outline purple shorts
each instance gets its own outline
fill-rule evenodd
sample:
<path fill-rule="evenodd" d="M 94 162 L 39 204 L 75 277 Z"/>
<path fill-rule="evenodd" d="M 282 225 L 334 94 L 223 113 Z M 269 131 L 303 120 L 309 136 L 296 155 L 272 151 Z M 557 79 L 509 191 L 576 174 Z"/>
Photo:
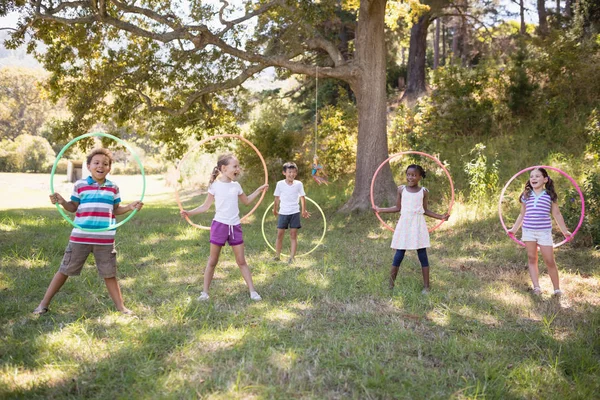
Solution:
<path fill-rule="evenodd" d="M 243 244 L 243 236 L 241 226 L 241 224 L 235 225 L 229 225 L 221 223 L 217 221 L 213 220 L 211 225 L 210 234 L 210 243 L 220 246 L 224 246 L 228 242 L 230 246 L 234 246 L 238 245 Z"/>

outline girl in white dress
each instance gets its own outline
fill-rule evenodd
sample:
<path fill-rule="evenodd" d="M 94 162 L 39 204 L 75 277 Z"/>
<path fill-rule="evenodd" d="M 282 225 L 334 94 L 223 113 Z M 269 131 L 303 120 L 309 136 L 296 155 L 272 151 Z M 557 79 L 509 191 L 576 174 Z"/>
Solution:
<path fill-rule="evenodd" d="M 449 214 L 440 215 L 428 210 L 428 189 L 419 186 L 419 181 L 425 177 L 426 173 L 420 165 L 410 164 L 406 170 L 407 184 L 399 186 L 398 190 L 396 206 L 387 208 L 373 207 L 377 213 L 387 213 L 400 212 L 400 217 L 395 229 L 390 247 L 396 250 L 390 273 L 389 288 L 393 289 L 400 265 L 404 257 L 406 250 L 416 250 L 421 264 L 424 284 L 423 293 L 428 293 L 430 288 L 429 275 L 429 265 L 426 248 L 430 246 L 429 234 L 424 215 L 441 220 L 448 220 Z"/>

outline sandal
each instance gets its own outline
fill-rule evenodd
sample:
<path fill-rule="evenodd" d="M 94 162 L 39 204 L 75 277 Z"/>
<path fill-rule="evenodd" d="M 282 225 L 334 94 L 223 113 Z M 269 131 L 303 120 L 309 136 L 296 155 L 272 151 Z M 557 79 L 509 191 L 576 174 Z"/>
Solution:
<path fill-rule="evenodd" d="M 34 309 L 32 313 L 36 315 L 42 315 L 48 312 L 49 310 L 49 308 L 45 307 L 36 307 L 38 308 Z"/>

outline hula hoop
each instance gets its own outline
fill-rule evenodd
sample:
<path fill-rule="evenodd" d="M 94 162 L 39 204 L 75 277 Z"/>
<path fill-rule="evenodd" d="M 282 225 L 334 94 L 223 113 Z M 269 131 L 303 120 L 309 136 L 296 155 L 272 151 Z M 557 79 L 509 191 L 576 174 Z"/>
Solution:
<path fill-rule="evenodd" d="M 515 242 L 525 247 L 525 243 L 515 237 L 515 235 L 509 232 L 503 219 L 502 212 L 502 202 L 504 198 L 504 194 L 510 183 L 523 173 L 534 169 L 541 168 L 552 170 L 559 173 L 568 179 L 575 188 L 579 195 L 581 203 L 581 212 L 579 221 L 577 226 L 569 237 L 558 243 L 552 246 L 556 248 L 570 241 L 571 241 L 582 225 L 585 214 L 585 202 L 583 194 L 577 183 L 573 178 L 563 171 L 557 168 L 549 166 L 532 166 L 522 170 L 513 176 L 505 185 L 501 192 L 498 205 L 498 212 L 500 221 L 503 228 L 507 235 Z"/>
<path fill-rule="evenodd" d="M 58 162 L 69 147 L 73 145 L 76 142 L 85 138 L 96 136 L 106 137 L 116 141 L 127 148 L 134 157 L 140 168 L 143 181 L 142 195 L 139 201 L 142 202 L 145 194 L 146 186 L 145 172 L 142 164 L 139 158 L 131 146 L 122 140 L 112 135 L 102 132 L 95 132 L 82 135 L 73 139 L 65 145 L 56 158 L 51 171 L 50 184 L 50 191 L 51 195 L 55 193 L 53 184 L 55 172 L 57 168 Z M 135 208 L 125 219 L 120 222 L 105 228 L 83 228 L 70 219 L 57 202 L 56 207 L 63 218 L 76 228 L 83 231 L 94 232 L 100 232 L 115 229 L 128 221 L 139 211 Z"/>
<path fill-rule="evenodd" d="M 404 151 L 392 155 L 382 162 L 375 172 L 372 179 L 371 183 L 370 192 L 370 198 L 373 209 L 375 207 L 374 198 L 374 186 L 375 180 L 379 172 L 387 162 L 388 163 L 393 159 L 406 154 L 415 154 L 427 157 L 434 161 L 442 168 L 446 175 L 449 181 L 451 190 L 451 198 L 447 213 L 449 214 L 453 206 L 454 202 L 454 185 L 451 177 L 448 171 L 442 163 L 435 157 L 426 153 L 417 151 Z M 395 230 L 385 222 L 381 217 L 378 212 L 374 212 L 379 220 L 384 226 L 387 229 L 393 232 Z M 427 231 L 432 232 L 441 226 L 445 221 L 442 220 L 437 224 Z"/>
<path fill-rule="evenodd" d="M 327 226 L 325 214 L 319 205 L 313 200 L 306 196 L 305 195 L 305 199 L 309 201 L 315 205 L 320 212 L 322 216 L 324 222 L 324 226 L 322 235 L 317 244 L 309 251 L 305 253 L 294 256 L 296 257 L 302 257 L 311 254 L 315 250 L 321 245 L 325 235 Z M 263 237 L 266 243 L 271 250 L 276 251 L 276 250 L 269 242 L 266 236 L 265 231 L 265 220 L 268 213 L 270 209 L 275 205 L 273 201 L 267 208 L 263 216 L 262 221 L 261 228 Z M 281 256 L 288 257 L 289 255 L 282 253 L 281 252 Z"/>
<path fill-rule="evenodd" d="M 260 159 L 264 169 L 265 183 L 266 185 L 268 182 L 268 172 L 265 160 L 257 148 L 251 142 L 239 135 L 231 134 L 223 134 L 221 135 L 216 135 L 208 137 L 195 144 L 183 157 L 178 164 L 177 169 L 178 180 L 181 175 L 181 166 L 187 157 L 195 150 L 202 145 L 209 141 L 220 138 L 226 138 L 226 137 L 239 139 L 246 143 L 256 152 Z M 251 210 L 241 218 L 242 223 L 255 211 L 262 201 L 267 191 L 263 191 L 259 199 Z M 189 216 L 185 216 L 186 221 L 191 225 L 199 229 L 210 230 L 210 227 L 205 226 L 192 222 Z M 175 195 L 176 201 L 179 207 L 180 211 L 184 210 L 177 188 L 175 190 Z"/>

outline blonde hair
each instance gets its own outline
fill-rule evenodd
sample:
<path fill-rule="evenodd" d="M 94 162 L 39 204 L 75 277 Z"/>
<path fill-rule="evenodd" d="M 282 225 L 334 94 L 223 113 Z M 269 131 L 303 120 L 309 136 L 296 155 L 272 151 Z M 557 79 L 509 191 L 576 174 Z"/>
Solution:
<path fill-rule="evenodd" d="M 217 165 L 214 167 L 209 180 L 209 185 L 213 183 L 216 179 L 221 171 L 222 166 L 229 165 L 230 161 L 236 157 L 233 154 L 229 153 L 228 154 L 224 154 L 219 156 L 218 158 Z"/>

